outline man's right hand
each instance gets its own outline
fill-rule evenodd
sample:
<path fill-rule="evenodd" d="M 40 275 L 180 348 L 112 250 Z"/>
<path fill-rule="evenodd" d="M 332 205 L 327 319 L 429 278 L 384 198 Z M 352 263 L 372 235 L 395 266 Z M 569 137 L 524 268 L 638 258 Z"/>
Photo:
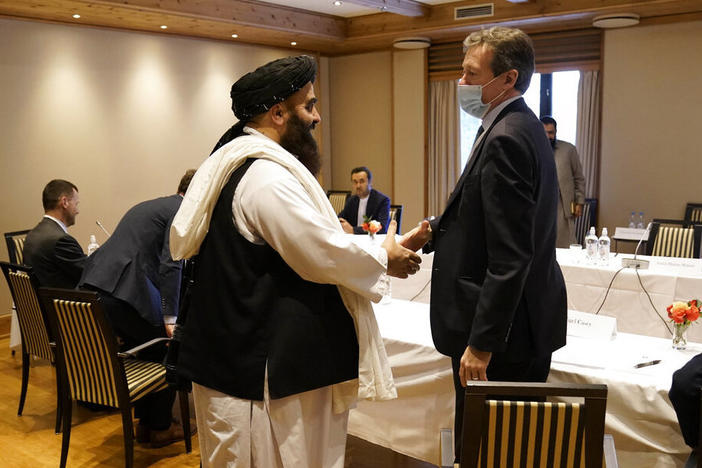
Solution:
<path fill-rule="evenodd" d="M 397 229 L 397 223 L 393 219 L 388 226 L 387 234 L 382 246 L 387 252 L 388 258 L 387 275 L 394 276 L 400 278 L 406 278 L 410 275 L 415 273 L 420 269 L 421 257 L 410 250 L 403 247 L 396 242 L 395 237 Z"/>

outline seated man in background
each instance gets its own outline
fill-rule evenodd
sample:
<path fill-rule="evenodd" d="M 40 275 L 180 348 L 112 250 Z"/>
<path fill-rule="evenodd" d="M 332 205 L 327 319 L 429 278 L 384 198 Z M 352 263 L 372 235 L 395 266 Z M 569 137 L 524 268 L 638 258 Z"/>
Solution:
<path fill-rule="evenodd" d="M 700 423 L 700 394 L 702 386 L 702 354 L 697 354 L 681 368 L 676 371 L 673 375 L 669 396 L 671 402 L 676 413 L 685 443 L 693 449 L 691 454 L 686 463 L 684 468 L 693 468 L 697 466 Z"/>
<path fill-rule="evenodd" d="M 24 246 L 24 261 L 26 265 L 31 267 L 40 285 L 44 287 L 75 288 L 82 274 L 86 256 L 78 242 L 67 232 L 67 228 L 74 224 L 76 216 L 79 212 L 79 196 L 77 186 L 65 180 L 56 179 L 49 182 L 45 187 L 42 194 L 42 201 L 45 213 L 43 220 L 27 234 Z"/>
<path fill-rule="evenodd" d="M 369 169 L 364 166 L 352 169 L 351 174 L 354 194 L 347 201 L 344 208 L 339 214 L 339 218 L 345 233 L 366 234 L 361 226 L 364 221 L 364 216 L 381 223 L 382 227 L 379 233 L 386 234 L 389 220 L 390 199 L 382 193 L 372 188 L 371 183 L 372 175 Z"/>
<path fill-rule="evenodd" d="M 111 237 L 87 259 L 80 284 L 83 288 L 97 291 L 116 335 L 124 341 L 125 350 L 155 338 L 172 336 L 178 311 L 182 262 L 171 259 L 169 244 L 169 228 L 195 171 L 189 169 L 181 179 L 177 194 L 142 202 L 131 208 L 120 221 Z M 169 388 L 140 399 L 135 406 L 135 414 L 139 419 L 137 430 L 137 441 L 141 443 L 150 442 L 152 447 L 160 447 L 184 438 L 182 426 L 172 423 L 171 413 L 176 391 Z M 139 358 L 159 363 L 163 361 L 167 348 L 163 342 L 140 351 Z"/>

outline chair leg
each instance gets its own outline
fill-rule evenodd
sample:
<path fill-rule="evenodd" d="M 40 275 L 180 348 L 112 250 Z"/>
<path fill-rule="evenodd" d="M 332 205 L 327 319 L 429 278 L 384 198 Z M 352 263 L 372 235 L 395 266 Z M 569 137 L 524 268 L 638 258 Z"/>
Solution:
<path fill-rule="evenodd" d="M 134 432 L 133 427 L 131 406 L 128 403 L 121 408 L 124 441 L 125 459 L 125 468 L 133 468 L 134 450 Z"/>
<path fill-rule="evenodd" d="M 22 352 L 22 377 L 20 398 L 17 416 L 21 416 L 23 409 L 26 397 L 28 382 L 29 371 L 30 361 L 30 357 L 28 353 Z"/>
<path fill-rule="evenodd" d="M 190 416 L 188 396 L 188 392 L 184 390 L 178 390 L 181 415 L 181 418 L 184 434 L 185 445 L 186 449 L 186 453 L 190 453 L 192 449 L 191 437 Z"/>
<path fill-rule="evenodd" d="M 61 379 L 58 367 L 54 366 L 55 373 L 56 377 L 56 393 L 57 397 L 56 402 L 56 412 L 55 433 L 58 434 L 61 432 L 61 422 L 63 402 L 63 389 L 61 383 Z"/>
<path fill-rule="evenodd" d="M 65 468 L 67 460 L 71 430 L 72 408 L 72 400 L 65 394 L 61 404 L 62 408 L 63 427 L 61 459 L 60 464 L 60 468 Z"/>

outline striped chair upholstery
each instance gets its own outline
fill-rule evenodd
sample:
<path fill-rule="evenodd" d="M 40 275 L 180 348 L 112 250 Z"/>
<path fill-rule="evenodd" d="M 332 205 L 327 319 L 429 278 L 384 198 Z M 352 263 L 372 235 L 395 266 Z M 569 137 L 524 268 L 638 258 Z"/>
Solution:
<path fill-rule="evenodd" d="M 4 233 L 8 252 L 8 258 L 10 263 L 22 265 L 24 262 L 23 251 L 26 234 L 31 230 L 23 230 L 21 231 L 17 231 Z"/>
<path fill-rule="evenodd" d="M 41 308 L 36 293 L 35 286 L 30 277 L 31 272 L 30 268 L 5 262 L 0 262 L 0 266 L 6 279 L 15 305 L 20 332 L 22 339 L 22 380 L 18 414 L 22 414 L 27 392 L 31 357 L 35 356 L 55 364 L 55 357 L 49 333 L 45 316 Z M 59 387 L 60 381 L 57 373 L 57 405 L 56 432 L 59 432 L 60 412 Z"/>
<path fill-rule="evenodd" d="M 604 423 L 607 390 L 605 385 L 562 385 L 502 382 L 468 382 L 466 394 L 462 442 L 461 467 L 499 468 L 530 467 L 568 468 L 577 467 L 583 468 L 602 467 Z M 584 397 L 584 402 L 561 402 L 519 401 L 548 396 Z M 518 398 L 514 400 L 493 399 L 489 395 L 501 395 L 494 398 Z"/>
<path fill-rule="evenodd" d="M 702 224 L 702 203 L 687 203 L 685 213 L 685 220 L 687 224 Z"/>
<path fill-rule="evenodd" d="M 64 395 L 65 414 L 63 420 L 63 441 L 60 467 L 64 468 L 67 457 L 71 425 L 71 399 L 119 408 L 122 413 L 126 466 L 131 466 L 133 462 L 133 425 L 130 405 L 146 395 L 166 388 L 165 368 L 162 364 L 134 359 L 129 352 L 119 353 L 115 335 L 106 319 L 97 295 L 93 292 L 44 288 L 40 288 L 39 294 L 57 338 L 58 363 L 68 387 Z M 183 422 L 190 417 L 187 405 L 181 405 Z M 189 425 L 184 425 L 186 432 L 186 451 L 190 451 Z M 180 392 L 181 401 L 187 394 Z"/>
<path fill-rule="evenodd" d="M 658 222 L 652 222 L 649 237 L 647 244 L 647 255 L 658 256 L 690 258 L 699 258 L 700 254 L 700 239 L 702 236 L 702 225 L 698 224 L 688 227 L 665 225 Z"/>
<path fill-rule="evenodd" d="M 326 193 L 330 202 L 336 214 L 339 214 L 343 209 L 345 205 L 347 198 L 352 194 L 348 191 L 339 191 L 331 190 Z"/>

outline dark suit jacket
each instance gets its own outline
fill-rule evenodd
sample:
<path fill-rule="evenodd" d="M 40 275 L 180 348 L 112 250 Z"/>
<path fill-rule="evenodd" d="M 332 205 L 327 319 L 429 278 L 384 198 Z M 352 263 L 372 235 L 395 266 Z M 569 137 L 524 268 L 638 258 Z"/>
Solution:
<path fill-rule="evenodd" d="M 378 233 L 383 234 L 387 232 L 387 225 L 389 221 L 390 199 L 382 193 L 374 189 L 371 189 L 366 208 L 366 216 L 381 223 L 382 228 Z M 358 221 L 358 211 L 360 199 L 357 195 L 352 195 L 347 201 L 343 210 L 339 213 L 339 217 L 343 218 L 353 226 L 354 234 L 367 234 L 361 227 L 356 225 Z"/>
<path fill-rule="evenodd" d="M 75 238 L 65 232 L 58 223 L 51 219 L 44 217 L 40 223 L 27 234 L 23 251 L 24 263 L 32 268 L 40 285 L 44 287 L 53 287 L 73 289 L 77 286 L 82 273 L 86 258 L 85 254 Z"/>
<path fill-rule="evenodd" d="M 702 354 L 698 354 L 691 359 L 681 368 L 676 371 L 673 375 L 671 387 L 669 393 L 669 397 L 677 416 L 684 439 L 687 445 L 693 448 L 698 448 L 699 442 L 700 418 L 700 389 L 702 386 Z"/>
<path fill-rule="evenodd" d="M 171 223 L 183 199 L 179 194 L 143 202 L 133 207 L 123 216 L 114 232 L 107 241 L 88 258 L 80 284 L 94 287 L 132 305 L 144 319 L 155 325 L 163 325 L 163 315 L 177 316 L 181 276 L 181 262 L 172 260 L 169 247 L 169 232 Z"/>
<path fill-rule="evenodd" d="M 482 351 L 494 352 L 491 363 L 523 359 L 527 356 L 546 357 L 565 344 L 567 316 L 566 292 L 563 278 L 555 257 L 556 217 L 558 194 L 557 176 L 551 149 L 541 123 L 521 98 L 503 108 L 476 148 L 454 190 L 441 217 L 432 221 L 433 239 L 427 250 L 435 249 L 431 286 L 431 325 L 434 342 L 439 352 L 459 358 L 468 344 Z"/>

